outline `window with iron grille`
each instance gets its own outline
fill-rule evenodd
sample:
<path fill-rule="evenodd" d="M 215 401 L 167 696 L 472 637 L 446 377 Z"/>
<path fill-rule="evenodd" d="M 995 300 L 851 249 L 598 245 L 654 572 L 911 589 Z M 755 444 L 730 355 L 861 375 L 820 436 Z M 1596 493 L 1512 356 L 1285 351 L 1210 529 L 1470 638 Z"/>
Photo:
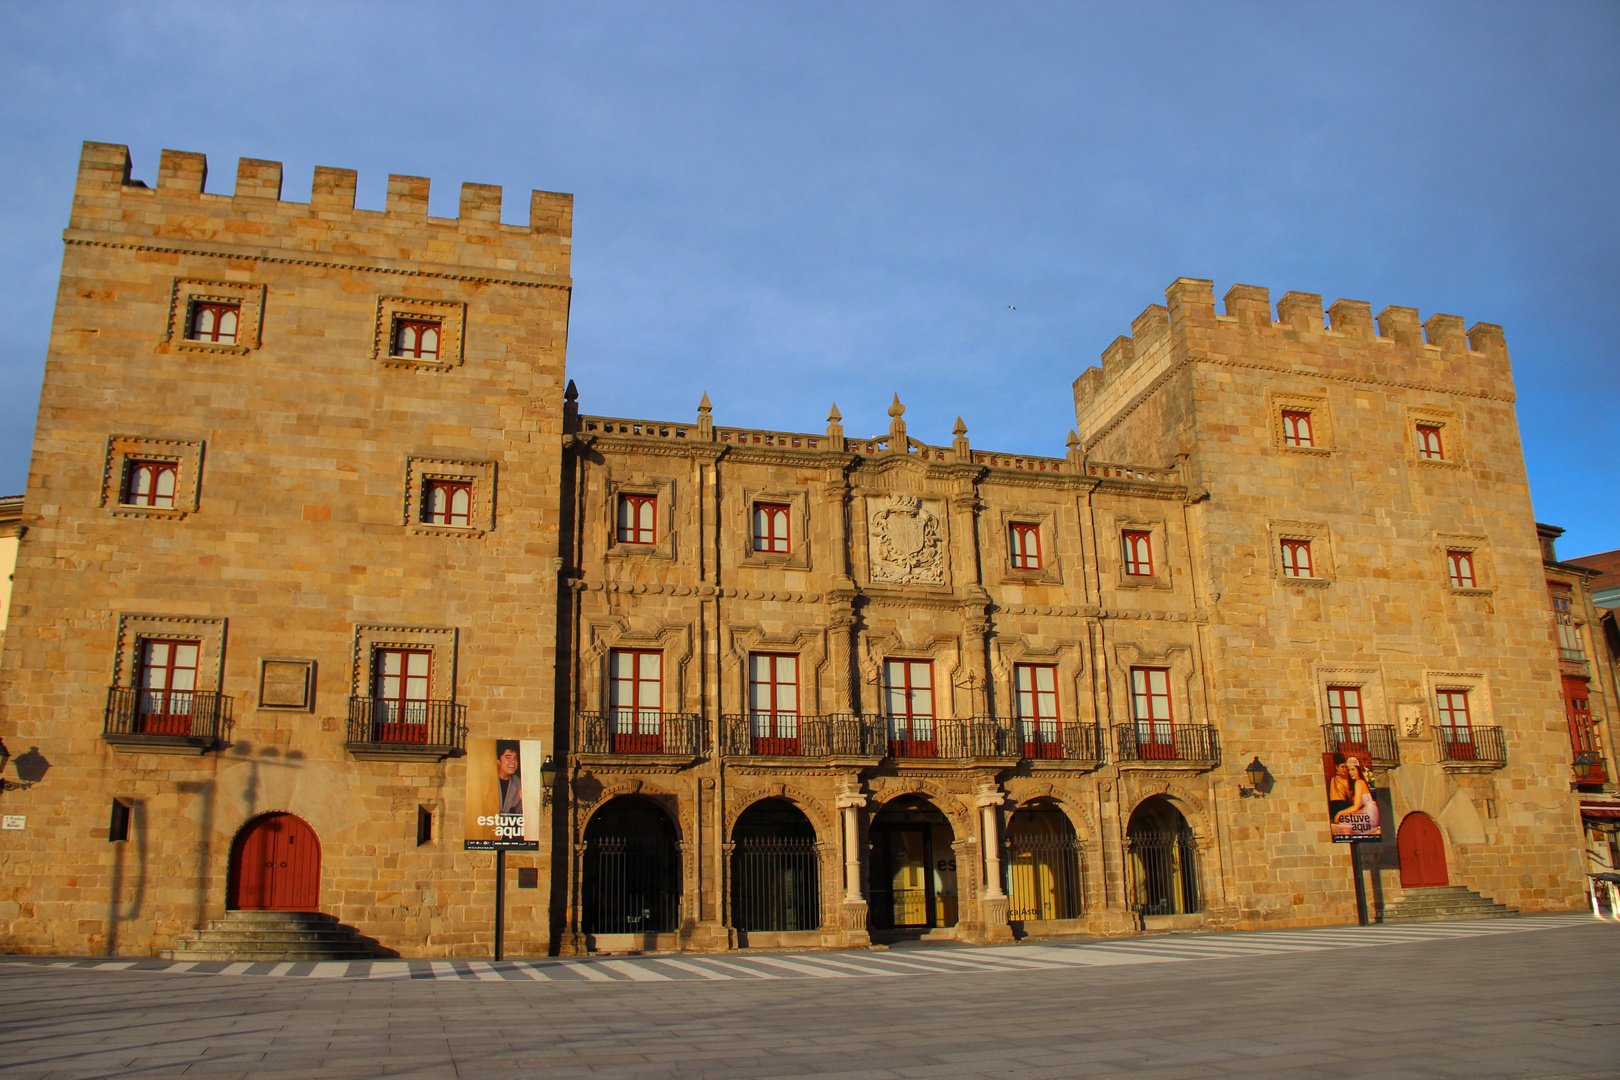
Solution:
<path fill-rule="evenodd" d="M 1012 569 L 1037 570 L 1042 567 L 1042 557 L 1039 532 L 1039 527 L 1033 524 L 1014 523 L 1009 526 L 1009 548 Z"/>
<path fill-rule="evenodd" d="M 656 523 L 657 497 L 649 495 L 622 494 L 618 496 L 617 519 L 617 538 L 619 543 L 653 545 L 656 541 Z"/>
<path fill-rule="evenodd" d="M 125 505 L 165 508 L 174 508 L 178 476 L 177 463 L 169 461 L 131 460 L 126 463 L 123 490 L 120 502 Z"/>
<path fill-rule="evenodd" d="M 1154 572 L 1152 554 L 1151 535 L 1149 531 L 1126 530 L 1122 534 L 1125 574 L 1132 576 L 1152 576 Z"/>
<path fill-rule="evenodd" d="M 662 652 L 654 650 L 613 650 L 610 655 L 610 702 L 614 750 L 618 752 L 655 752 L 662 749 Z"/>
<path fill-rule="evenodd" d="M 192 305 L 185 335 L 189 340 L 228 344 L 236 344 L 240 317 L 240 304 L 196 301 Z"/>
<path fill-rule="evenodd" d="M 886 711 L 890 721 L 890 738 L 892 742 L 932 744 L 934 737 L 934 698 L 932 684 L 932 662 L 920 660 L 885 660 Z"/>
<path fill-rule="evenodd" d="M 782 504 L 759 503 L 753 508 L 754 551 L 769 553 L 790 553 L 790 506 Z"/>
<path fill-rule="evenodd" d="M 439 358 L 441 330 L 438 320 L 395 318 L 391 342 L 391 356 L 434 361 Z"/>
<path fill-rule="evenodd" d="M 1476 580 L 1472 552 L 1460 550 L 1448 550 L 1446 555 L 1448 575 L 1451 587 L 1472 589 L 1476 587 Z"/>
<path fill-rule="evenodd" d="M 473 484 L 469 481 L 460 480 L 428 479 L 423 484 L 421 523 L 460 527 L 470 527 L 473 493 Z"/>
<path fill-rule="evenodd" d="M 1548 583 L 1554 613 L 1561 659 L 1573 661 L 1584 661 L 1584 649 L 1579 629 L 1575 624 L 1573 610 L 1573 591 L 1567 586 L 1560 583 Z"/>
<path fill-rule="evenodd" d="M 1315 445 L 1312 427 L 1311 413 L 1307 411 L 1285 410 L 1281 413 L 1284 446 L 1311 447 Z"/>
<path fill-rule="evenodd" d="M 1445 456 L 1442 438 L 1442 429 L 1439 425 L 1419 423 L 1416 427 L 1417 446 L 1420 457 L 1427 460 L 1444 460 Z"/>
<path fill-rule="evenodd" d="M 1014 669 L 1014 684 L 1016 708 L 1025 756 L 1032 758 L 1053 756 L 1060 745 L 1058 698 L 1056 687 L 1056 666 L 1044 664 L 1015 664 Z"/>
<path fill-rule="evenodd" d="M 782 654 L 751 654 L 749 658 L 749 695 L 750 725 L 754 753 L 773 754 L 794 753 L 799 735 L 798 656 Z"/>
<path fill-rule="evenodd" d="M 1283 576 L 1290 577 L 1308 578 L 1313 576 L 1313 566 L 1310 540 L 1283 539 L 1280 543 L 1281 561 Z"/>

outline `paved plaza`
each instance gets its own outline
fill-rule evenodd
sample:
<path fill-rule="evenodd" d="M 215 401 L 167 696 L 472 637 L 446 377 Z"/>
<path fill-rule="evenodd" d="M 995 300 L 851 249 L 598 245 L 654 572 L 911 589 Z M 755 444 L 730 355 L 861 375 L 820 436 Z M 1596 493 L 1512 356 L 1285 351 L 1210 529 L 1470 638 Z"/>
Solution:
<path fill-rule="evenodd" d="M 681 1078 L 1122 1077 L 1168 1080 L 1205 1077 L 1337 1077 L 1574 1080 L 1620 1077 L 1620 925 L 1567 916 L 1410 926 L 1195 935 L 1056 945 L 509 962 L 436 961 L 230 965 L 154 961 L 12 958 L 0 961 L 0 1075 L 10 1080 L 89 1080 L 102 1077 L 347 1078 L 677 1077 Z"/>

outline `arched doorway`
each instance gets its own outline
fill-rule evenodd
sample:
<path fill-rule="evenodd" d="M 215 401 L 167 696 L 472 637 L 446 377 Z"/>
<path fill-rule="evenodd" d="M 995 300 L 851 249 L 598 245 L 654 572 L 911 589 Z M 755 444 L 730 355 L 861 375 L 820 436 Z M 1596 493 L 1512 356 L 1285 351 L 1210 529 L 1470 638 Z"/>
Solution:
<path fill-rule="evenodd" d="M 1132 814 L 1127 829 L 1127 844 L 1132 906 L 1145 916 L 1194 914 L 1199 911 L 1197 852 L 1192 830 L 1179 810 L 1164 796 L 1153 796 L 1139 805 Z"/>
<path fill-rule="evenodd" d="M 874 817 L 870 829 L 871 856 L 869 916 L 873 929 L 925 929 L 954 926 L 958 917 L 957 867 L 953 843 L 955 835 L 946 817 L 922 796 L 906 795 L 887 803 Z"/>
<path fill-rule="evenodd" d="M 586 826 L 582 892 L 582 930 L 588 934 L 667 933 L 677 930 L 681 885 L 680 857 L 675 827 L 659 806 L 644 798 L 623 795 L 611 800 L 592 816 Z"/>
<path fill-rule="evenodd" d="M 818 859 L 815 830 L 804 814 L 787 799 L 773 798 L 756 803 L 743 812 L 734 828 L 731 864 L 731 925 L 739 931 L 805 931 L 819 929 L 821 922 Z"/>
<path fill-rule="evenodd" d="M 271 813 L 253 819 L 239 832 L 233 843 L 228 881 L 227 907 L 232 909 L 309 912 L 319 912 L 320 843 L 311 827 L 301 819 L 289 813 Z"/>
<path fill-rule="evenodd" d="M 1017 808 L 1007 826 L 1006 853 L 1010 920 L 1021 921 L 1077 918 L 1081 915 L 1083 894 L 1079 842 L 1072 824 L 1059 807 L 1050 800 L 1040 800 Z"/>
<path fill-rule="evenodd" d="M 1398 830 L 1397 841 L 1402 888 L 1445 886 L 1449 884 L 1443 842 L 1437 825 L 1426 813 L 1412 812 L 1404 818 Z"/>

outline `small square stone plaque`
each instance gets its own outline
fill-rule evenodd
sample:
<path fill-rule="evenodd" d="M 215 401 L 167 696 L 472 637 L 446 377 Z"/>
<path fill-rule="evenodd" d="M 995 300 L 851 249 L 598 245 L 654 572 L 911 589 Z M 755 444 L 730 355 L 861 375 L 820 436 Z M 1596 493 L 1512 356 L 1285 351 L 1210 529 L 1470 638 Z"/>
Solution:
<path fill-rule="evenodd" d="M 260 707 L 295 709 L 310 709 L 314 662 L 306 660 L 263 660 L 262 673 Z"/>

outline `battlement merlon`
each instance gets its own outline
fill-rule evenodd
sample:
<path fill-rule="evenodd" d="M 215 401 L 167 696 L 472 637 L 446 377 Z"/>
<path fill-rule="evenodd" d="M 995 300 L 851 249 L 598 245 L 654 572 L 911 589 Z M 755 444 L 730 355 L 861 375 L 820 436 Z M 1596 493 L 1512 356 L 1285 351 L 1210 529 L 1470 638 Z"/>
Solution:
<path fill-rule="evenodd" d="M 1219 363 L 1239 360 L 1247 369 L 1274 367 L 1280 373 L 1305 376 L 1383 378 L 1406 385 L 1430 385 L 1450 392 L 1512 398 L 1511 366 L 1501 326 L 1479 322 L 1465 331 L 1462 317 L 1437 313 L 1422 321 L 1416 308 L 1388 306 L 1375 319 L 1367 302 L 1340 299 L 1324 310 L 1320 294 L 1288 292 L 1278 300 L 1274 319 L 1268 288 L 1234 284 L 1224 296 L 1224 314 L 1216 311 L 1212 280 L 1180 278 L 1166 289 L 1166 305 L 1151 305 L 1133 322 L 1131 335 L 1118 337 L 1101 353 L 1101 365 L 1087 368 L 1073 383 L 1078 429 L 1086 443 L 1162 376 L 1184 361 Z"/>
<path fill-rule="evenodd" d="M 86 141 L 83 147 L 67 239 L 219 252 L 230 257 L 303 252 L 387 265 L 431 263 L 452 270 L 569 287 L 573 195 L 535 190 L 531 194 L 528 227 L 501 223 L 502 188 L 492 185 L 463 183 L 457 218 L 428 216 L 429 179 L 391 174 L 383 211 L 356 209 L 356 171 L 317 166 L 308 204 L 281 201 L 282 163 L 248 158 L 239 160 L 234 195 L 206 193 L 207 160 L 204 154 L 163 150 L 154 188 L 134 179 L 127 146 Z"/>

